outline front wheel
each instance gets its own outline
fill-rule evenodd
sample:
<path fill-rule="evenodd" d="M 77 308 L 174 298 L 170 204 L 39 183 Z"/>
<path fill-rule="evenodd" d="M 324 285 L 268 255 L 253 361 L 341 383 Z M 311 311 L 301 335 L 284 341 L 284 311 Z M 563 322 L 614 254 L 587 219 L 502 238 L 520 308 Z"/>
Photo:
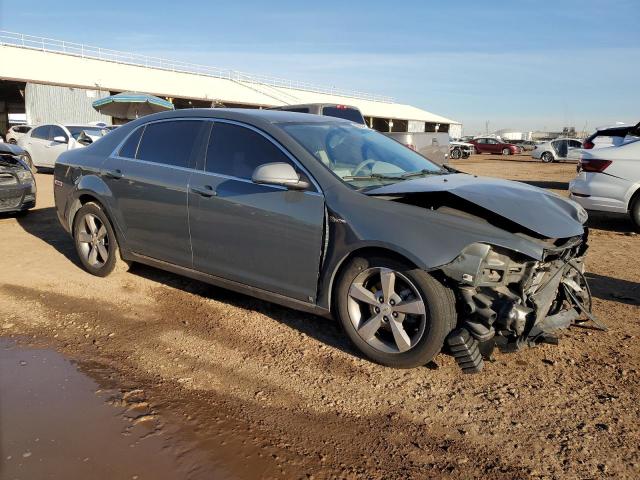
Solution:
<path fill-rule="evenodd" d="M 462 155 L 462 153 L 460 149 L 455 148 L 455 149 L 452 150 L 450 154 L 450 158 L 455 160 L 456 159 L 460 159 Z"/>
<path fill-rule="evenodd" d="M 545 163 L 551 163 L 555 160 L 554 159 L 553 155 L 549 152 L 544 152 L 541 157 L 541 160 Z"/>
<path fill-rule="evenodd" d="M 441 349 L 447 335 L 456 325 L 455 299 L 452 291 L 426 272 L 392 259 L 359 257 L 351 261 L 342 274 L 337 284 L 336 299 L 338 314 L 344 330 L 357 348 L 366 356 L 377 363 L 396 368 L 410 368 L 424 365 L 433 359 Z"/>
<path fill-rule="evenodd" d="M 637 195 L 635 199 L 631 205 L 629 212 L 632 222 L 636 231 L 640 233 L 640 195 Z"/>
<path fill-rule="evenodd" d="M 511 155 L 511 150 L 508 148 L 504 148 L 502 151 L 502 155 Z"/>
<path fill-rule="evenodd" d="M 128 269 L 128 263 L 121 259 L 117 241 L 111 222 L 98 204 L 90 202 L 81 207 L 76 214 L 74 220 L 73 237 L 77 253 L 84 268 L 90 273 L 97 276 L 105 277 L 115 270 L 124 270 Z"/>

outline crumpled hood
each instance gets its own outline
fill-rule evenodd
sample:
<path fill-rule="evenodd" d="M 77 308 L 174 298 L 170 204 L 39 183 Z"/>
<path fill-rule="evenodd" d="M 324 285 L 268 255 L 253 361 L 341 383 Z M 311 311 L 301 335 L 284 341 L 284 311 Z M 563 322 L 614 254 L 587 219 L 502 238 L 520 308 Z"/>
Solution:
<path fill-rule="evenodd" d="M 369 190 L 365 193 L 372 195 L 393 195 L 434 192 L 448 192 L 505 218 L 541 235 L 550 238 L 566 238 L 583 234 L 583 223 L 587 217 L 586 212 L 576 203 L 543 189 L 518 182 L 486 177 L 478 177 L 466 174 L 449 174 L 428 176 L 399 182 L 395 184 Z"/>

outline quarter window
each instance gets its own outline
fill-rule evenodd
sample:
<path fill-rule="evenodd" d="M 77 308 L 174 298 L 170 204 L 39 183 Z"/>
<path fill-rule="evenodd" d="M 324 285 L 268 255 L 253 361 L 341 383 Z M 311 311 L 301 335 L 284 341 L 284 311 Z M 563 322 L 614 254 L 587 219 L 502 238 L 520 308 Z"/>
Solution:
<path fill-rule="evenodd" d="M 126 158 L 135 158 L 140 140 L 144 127 L 138 127 L 129 137 L 124 144 L 120 150 L 118 156 Z"/>
<path fill-rule="evenodd" d="M 222 123 L 215 123 L 210 138 L 207 152 L 205 169 L 209 172 L 245 179 L 251 179 L 254 171 L 258 166 L 269 163 L 278 162 L 291 163 L 286 155 L 270 141 L 255 131 L 237 125 Z"/>
<path fill-rule="evenodd" d="M 49 125 L 44 125 L 46 126 L 41 126 L 34 129 L 31 135 L 32 138 L 41 139 L 47 140 L 49 138 L 49 134 L 51 126 Z"/>
<path fill-rule="evenodd" d="M 147 124 L 138 147 L 136 158 L 151 162 L 180 167 L 188 167 L 191 156 L 198 144 L 197 140 L 202 132 L 206 122 L 198 120 L 180 120 L 178 121 L 170 121 Z"/>

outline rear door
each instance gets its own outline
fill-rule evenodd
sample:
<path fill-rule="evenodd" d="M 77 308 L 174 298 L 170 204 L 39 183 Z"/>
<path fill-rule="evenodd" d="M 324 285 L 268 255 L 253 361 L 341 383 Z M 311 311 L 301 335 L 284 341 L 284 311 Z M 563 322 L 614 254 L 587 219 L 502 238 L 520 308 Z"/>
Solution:
<path fill-rule="evenodd" d="M 187 188 L 194 160 L 202 148 L 209 123 L 201 120 L 181 120 L 177 119 L 150 123 L 140 127 L 130 135 L 116 155 L 109 158 L 102 166 L 102 176 L 112 192 L 116 206 L 114 210 L 126 238 L 127 247 L 135 253 L 181 266 L 192 267 L 192 260 L 187 213 Z"/>
<path fill-rule="evenodd" d="M 285 150 L 262 132 L 252 127 L 231 122 L 216 121 L 212 129 L 202 170 L 191 177 L 189 199 L 189 216 L 195 268 L 200 271 L 247 285 L 308 302 L 315 301 L 323 234 L 324 214 L 324 199 L 318 188 L 313 186 L 307 191 L 288 190 L 284 187 L 256 184 L 251 181 L 252 174 L 259 165 L 275 162 L 289 163 L 303 176 L 308 176 Z"/>

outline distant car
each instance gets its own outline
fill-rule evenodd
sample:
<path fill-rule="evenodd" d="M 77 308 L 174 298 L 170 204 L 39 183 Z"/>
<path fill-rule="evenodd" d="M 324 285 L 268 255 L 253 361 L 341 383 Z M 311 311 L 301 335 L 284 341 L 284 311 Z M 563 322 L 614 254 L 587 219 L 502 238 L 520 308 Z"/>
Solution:
<path fill-rule="evenodd" d="M 629 214 L 637 231 L 640 231 L 640 140 L 635 140 L 622 145 L 585 151 L 581 158 L 577 177 L 571 181 L 569 186 L 570 198 L 589 210 Z"/>
<path fill-rule="evenodd" d="M 31 126 L 27 125 L 15 125 L 10 128 L 7 132 L 6 137 L 6 142 L 8 143 L 17 144 L 18 139 L 28 133 L 32 128 Z"/>
<path fill-rule="evenodd" d="M 636 124 L 618 124 L 610 126 L 597 128 L 595 132 L 585 139 L 583 143 L 583 148 L 586 149 L 603 148 L 620 145 L 626 142 L 640 137 L 640 123 Z"/>
<path fill-rule="evenodd" d="M 36 185 L 34 177 L 29 167 L 24 161 L 22 157 L 24 152 L 20 147 L 7 143 L 0 144 L 0 212 L 4 213 L 9 212 L 21 212 L 29 210 L 35 206 L 36 196 Z"/>
<path fill-rule="evenodd" d="M 470 143 L 464 142 L 460 140 L 454 139 L 450 139 L 449 144 L 449 159 L 458 159 L 462 158 L 465 159 L 474 153 L 475 149 L 474 145 Z"/>
<path fill-rule="evenodd" d="M 272 110 L 277 110 L 301 113 L 305 113 L 328 116 L 348 120 L 363 125 L 367 125 L 361 112 L 357 107 L 339 104 L 317 103 L 311 104 L 288 105 L 270 108 Z"/>
<path fill-rule="evenodd" d="M 512 143 L 518 146 L 524 151 L 533 151 L 536 145 L 536 142 L 531 141 L 527 140 L 516 140 L 512 141 Z"/>
<path fill-rule="evenodd" d="M 502 140 L 492 137 L 477 137 L 470 141 L 474 146 L 476 153 L 480 154 L 483 153 L 489 153 L 507 155 L 512 155 L 521 153 L 523 149 L 512 143 L 503 142 Z"/>
<path fill-rule="evenodd" d="M 580 155 L 582 152 L 582 142 L 575 139 L 561 138 L 541 143 L 536 145 L 531 154 L 532 158 L 541 160 L 546 163 L 565 161 L 571 161 L 578 162 L 580 159 Z"/>
<path fill-rule="evenodd" d="M 26 151 L 26 159 L 31 167 L 42 168 L 53 168 L 56 160 L 61 153 L 70 150 L 83 147 L 91 143 L 107 133 L 104 128 L 96 126 L 46 124 L 35 127 L 18 140 L 18 145 Z"/>

